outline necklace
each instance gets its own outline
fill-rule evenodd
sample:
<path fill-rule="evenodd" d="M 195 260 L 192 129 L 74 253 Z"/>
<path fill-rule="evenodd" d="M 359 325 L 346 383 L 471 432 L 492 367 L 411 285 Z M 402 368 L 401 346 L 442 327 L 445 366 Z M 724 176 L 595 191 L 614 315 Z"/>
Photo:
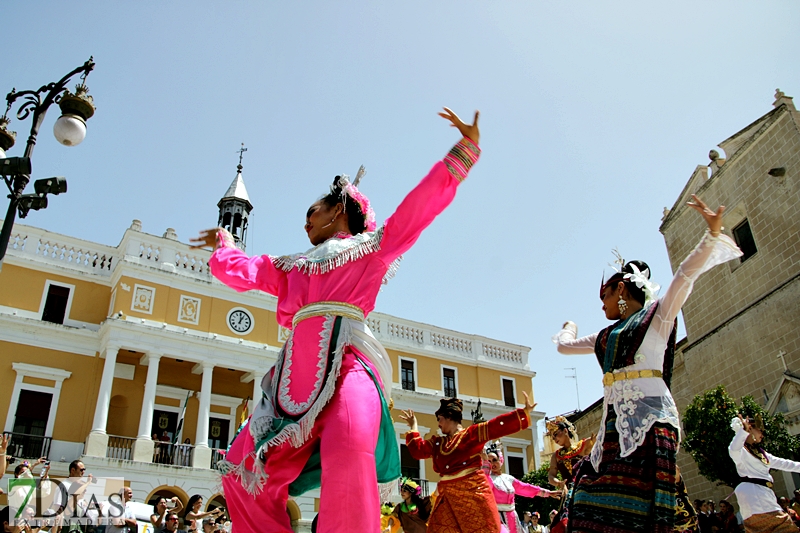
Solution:
<path fill-rule="evenodd" d="M 766 456 L 764 449 L 756 444 L 751 444 L 745 443 L 745 447 L 752 455 L 760 460 L 763 464 L 768 465 L 769 461 Z"/>
<path fill-rule="evenodd" d="M 448 455 L 452 453 L 457 448 L 461 441 L 463 437 L 466 433 L 464 429 L 462 428 L 455 433 L 452 437 L 450 436 L 445 437 L 441 442 L 440 447 L 440 453 L 443 455 Z"/>

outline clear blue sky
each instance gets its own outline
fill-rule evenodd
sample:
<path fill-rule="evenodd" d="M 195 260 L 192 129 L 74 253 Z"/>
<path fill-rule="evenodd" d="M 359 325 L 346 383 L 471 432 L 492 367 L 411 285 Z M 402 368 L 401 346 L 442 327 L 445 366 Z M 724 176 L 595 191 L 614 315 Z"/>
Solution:
<path fill-rule="evenodd" d="M 769 110 L 777 87 L 800 100 L 800 3 L 794 1 L 658 2 L 342 2 L 41 2 L 5 1 L 2 8 L 4 53 L 0 92 L 35 88 L 58 79 L 93 55 L 98 66 L 87 81 L 98 107 L 83 144 L 73 149 L 58 145 L 51 133 L 57 108 L 47 117 L 33 160 L 35 178 L 61 174 L 69 179 L 69 194 L 52 198 L 48 210 L 32 213 L 24 223 L 115 246 L 133 218 L 140 219 L 146 232 L 159 235 L 172 226 L 183 242 L 217 221 L 216 203 L 234 177 L 240 143 L 246 143 L 244 178 L 255 208 L 248 252 L 280 254 L 304 250 L 309 246 L 302 228 L 304 213 L 338 172 L 354 174 L 361 163 L 369 169 L 363 185 L 382 221 L 458 137 L 435 113 L 445 104 L 465 117 L 480 108 L 484 156 L 454 201 L 407 255 L 399 273 L 378 299 L 378 311 L 530 346 L 538 407 L 552 415 L 576 408 L 574 382 L 565 378 L 565 367 L 577 367 L 582 407 L 601 396 L 600 371 L 592 356 L 560 357 L 549 339 L 566 319 L 577 321 L 583 334 L 606 326 L 596 291 L 616 246 L 629 259 L 640 258 L 650 263 L 655 281 L 666 284 L 672 276 L 659 226 L 664 206 L 671 206 L 697 164 L 707 164 L 707 151 Z M 21 138 L 8 155 L 20 155 L 31 122 L 11 123 Z"/>

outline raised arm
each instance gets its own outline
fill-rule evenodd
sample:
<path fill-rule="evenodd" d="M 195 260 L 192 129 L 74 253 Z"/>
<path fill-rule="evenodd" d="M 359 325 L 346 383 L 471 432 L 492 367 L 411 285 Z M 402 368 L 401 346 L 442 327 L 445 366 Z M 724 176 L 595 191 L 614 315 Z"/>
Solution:
<path fill-rule="evenodd" d="M 411 248 L 421 234 L 432 222 L 452 201 L 455 196 L 458 185 L 466 178 L 471 168 L 480 156 L 478 121 L 479 114 L 476 112 L 473 124 L 465 124 L 449 109 L 445 108 L 445 112 L 439 115 L 450 121 L 452 126 L 458 129 L 464 137 L 451 150 L 443 160 L 435 164 L 429 173 L 405 198 L 394 213 L 386 220 L 380 245 L 382 249 L 377 253 L 387 265 Z"/>
<path fill-rule="evenodd" d="M 729 454 L 732 460 L 738 465 L 743 451 L 744 445 L 749 433 L 744 427 L 741 415 L 738 416 L 740 417 L 731 419 L 731 428 L 736 432 L 728 448 Z"/>
<path fill-rule="evenodd" d="M 422 438 L 418 431 L 417 421 L 413 410 L 401 411 L 400 418 L 408 424 L 410 429 L 406 436 L 406 444 L 412 457 L 419 460 L 432 457 L 433 453 L 433 447 L 431 443 Z"/>
<path fill-rule="evenodd" d="M 567 355 L 586 354 L 594 352 L 595 345 L 597 337 L 597 333 L 580 338 L 576 338 L 578 330 L 577 325 L 573 322 L 567 320 L 562 327 L 561 331 L 552 337 L 553 342 L 557 345 L 557 349 L 559 353 Z"/>
<path fill-rule="evenodd" d="M 722 227 L 722 217 L 725 207 L 721 206 L 715 211 L 711 210 L 698 196 L 692 195 L 694 201 L 687 204 L 699 212 L 706 221 L 708 229 L 696 247 L 679 266 L 671 283 L 660 302 L 657 315 L 667 327 L 671 328 L 674 320 L 683 305 L 691 293 L 695 280 L 701 275 L 715 266 L 741 256 L 741 252 L 732 239 L 721 233 Z"/>
<path fill-rule="evenodd" d="M 256 289 L 278 296 L 279 289 L 286 283 L 286 273 L 274 266 L 270 257 L 265 255 L 249 257 L 245 253 L 235 246 L 235 242 L 231 234 L 223 228 L 215 228 L 201 232 L 199 237 L 191 241 L 197 243 L 194 248 L 213 246 L 214 251 L 209 261 L 209 265 L 212 274 L 224 284 L 240 292 Z"/>

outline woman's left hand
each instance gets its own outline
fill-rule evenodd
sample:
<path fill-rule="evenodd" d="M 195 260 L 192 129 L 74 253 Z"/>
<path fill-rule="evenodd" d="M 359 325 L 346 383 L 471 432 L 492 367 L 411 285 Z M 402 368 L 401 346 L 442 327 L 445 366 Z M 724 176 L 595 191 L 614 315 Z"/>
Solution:
<path fill-rule="evenodd" d="M 719 236 L 722 229 L 722 215 L 725 209 L 725 206 L 719 206 L 715 212 L 711 209 L 697 196 L 693 194 L 692 197 L 694 201 L 692 202 L 688 202 L 687 205 L 698 211 L 704 218 L 708 226 L 711 235 L 715 237 Z"/>
<path fill-rule="evenodd" d="M 472 140 L 475 144 L 479 144 L 480 134 L 478 124 L 480 111 L 475 111 L 473 124 L 465 124 L 453 111 L 446 107 L 444 107 L 444 112 L 437 113 L 442 117 L 450 121 L 452 126 L 457 128 L 464 138 L 466 137 Z"/>
<path fill-rule="evenodd" d="M 561 489 L 557 490 L 548 491 L 550 492 L 549 497 L 554 498 L 561 498 L 563 495 L 563 490 L 559 490 Z"/>
<path fill-rule="evenodd" d="M 532 412 L 537 403 L 531 403 L 528 395 L 526 391 L 521 391 L 525 398 L 525 401 L 524 410 L 528 412 Z"/>

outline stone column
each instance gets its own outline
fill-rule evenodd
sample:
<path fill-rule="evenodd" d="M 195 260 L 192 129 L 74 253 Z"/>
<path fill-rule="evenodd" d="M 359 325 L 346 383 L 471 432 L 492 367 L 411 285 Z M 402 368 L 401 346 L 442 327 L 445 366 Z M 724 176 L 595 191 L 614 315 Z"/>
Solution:
<path fill-rule="evenodd" d="M 196 468 L 210 468 L 211 460 L 211 450 L 208 446 L 209 421 L 211 396 L 212 380 L 214 365 L 210 362 L 202 362 L 202 382 L 199 400 L 199 405 L 196 435 L 192 466 Z"/>
<path fill-rule="evenodd" d="M 91 432 L 87 437 L 85 445 L 84 454 L 90 456 L 105 457 L 108 443 L 108 436 L 106 433 L 107 421 L 112 390 L 116 360 L 119 348 L 114 346 L 110 346 L 106 348 L 106 355 L 100 385 Z"/>
<path fill-rule="evenodd" d="M 153 458 L 154 444 L 151 437 L 152 426 L 159 366 L 161 354 L 151 352 L 147 354 L 148 368 L 142 406 L 140 416 L 139 426 L 137 439 L 133 446 L 132 460 L 143 462 L 152 462 Z"/>
<path fill-rule="evenodd" d="M 264 375 L 254 372 L 253 390 L 252 397 L 249 408 L 249 413 L 252 414 L 256 406 L 260 402 L 262 395 L 262 390 L 261 385 Z"/>

